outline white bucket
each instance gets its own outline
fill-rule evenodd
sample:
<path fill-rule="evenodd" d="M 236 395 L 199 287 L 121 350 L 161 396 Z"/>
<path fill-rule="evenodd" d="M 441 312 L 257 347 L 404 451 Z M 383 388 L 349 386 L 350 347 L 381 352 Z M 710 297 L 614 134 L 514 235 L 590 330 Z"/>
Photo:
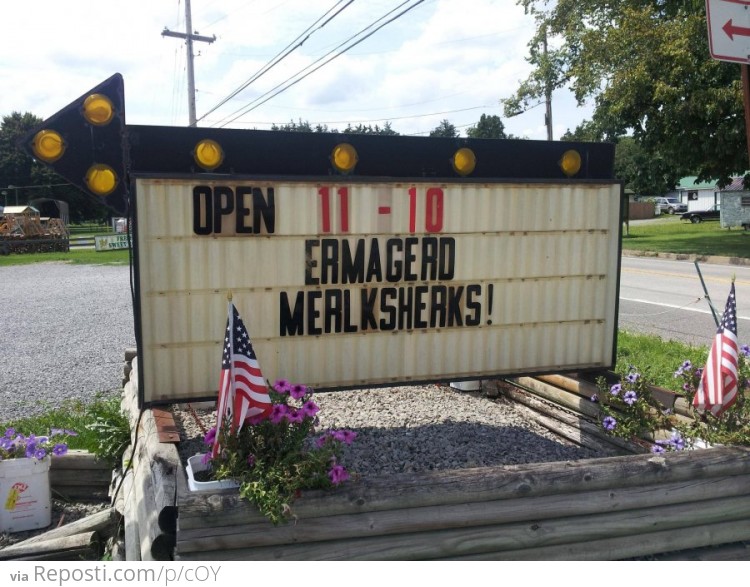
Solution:
<path fill-rule="evenodd" d="M 40 460 L 29 458 L 9 459 L 0 461 L 0 532 L 15 532 L 43 528 L 51 524 L 51 498 L 49 477 L 50 457 Z"/>

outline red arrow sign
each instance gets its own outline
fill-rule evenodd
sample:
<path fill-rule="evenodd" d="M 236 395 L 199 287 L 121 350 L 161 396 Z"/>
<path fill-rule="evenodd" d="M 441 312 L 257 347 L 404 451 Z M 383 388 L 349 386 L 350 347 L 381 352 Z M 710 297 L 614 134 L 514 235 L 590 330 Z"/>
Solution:
<path fill-rule="evenodd" d="M 722 28 L 729 38 L 733 40 L 735 34 L 739 36 L 750 36 L 750 28 L 745 27 L 735 26 L 732 23 L 732 19 L 730 19 Z"/>

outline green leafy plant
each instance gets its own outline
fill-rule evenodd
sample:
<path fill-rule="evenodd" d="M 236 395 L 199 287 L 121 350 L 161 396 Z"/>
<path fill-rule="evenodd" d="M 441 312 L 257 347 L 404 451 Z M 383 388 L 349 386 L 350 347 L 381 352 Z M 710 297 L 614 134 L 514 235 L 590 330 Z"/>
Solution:
<path fill-rule="evenodd" d="M 99 459 L 104 461 L 113 468 L 120 465 L 122 457 L 131 439 L 129 421 L 122 411 L 119 398 L 108 401 L 101 401 L 93 403 L 88 409 L 89 415 L 94 420 L 86 425 L 86 429 L 92 431 L 95 435 L 89 450 Z"/>
<path fill-rule="evenodd" d="M 685 424 L 673 417 L 653 395 L 647 374 L 639 372 L 634 366 L 629 366 L 626 372 L 619 375 L 619 381 L 611 385 L 603 377 L 597 381 L 599 393 L 590 399 L 600 404 L 600 425 L 608 434 L 628 439 L 645 438 L 652 440 L 657 437 L 659 432 L 671 431 L 671 438 L 655 440 L 651 450 L 656 453 L 671 450 L 679 450 L 692 447 L 699 440 L 712 444 L 750 445 L 750 399 L 748 395 L 750 388 L 750 347 L 742 344 L 738 360 L 738 391 L 735 402 L 717 417 L 709 411 L 692 410 L 693 422 Z M 686 359 L 674 373 L 674 377 L 682 382 L 680 393 L 690 406 L 701 381 L 703 369 L 695 367 L 692 361 Z"/>
<path fill-rule="evenodd" d="M 233 430 L 230 421 L 223 422 L 219 434 L 220 454 L 212 461 L 206 454 L 203 461 L 210 464 L 212 479 L 233 479 L 240 484 L 240 496 L 252 503 L 275 525 L 292 517 L 292 504 L 302 490 L 330 488 L 349 479 L 351 474 L 339 463 L 342 447 L 354 441 L 357 433 L 347 430 L 335 430 L 317 431 L 319 408 L 312 398 L 312 389 L 303 385 L 291 385 L 287 380 L 278 380 L 269 392 L 272 403 L 271 413 L 248 418 L 239 431 Z M 216 439 L 215 427 L 205 437 L 205 443 L 212 446 Z"/>

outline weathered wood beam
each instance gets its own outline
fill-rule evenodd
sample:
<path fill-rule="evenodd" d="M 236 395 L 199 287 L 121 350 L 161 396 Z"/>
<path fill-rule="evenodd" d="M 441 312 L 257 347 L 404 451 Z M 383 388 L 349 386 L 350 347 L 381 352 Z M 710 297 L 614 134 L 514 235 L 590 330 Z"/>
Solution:
<path fill-rule="evenodd" d="M 573 495 L 564 494 L 455 505 L 421 507 L 304 519 L 275 527 L 268 521 L 245 525 L 217 526 L 214 518 L 206 518 L 202 527 L 180 530 L 177 536 L 177 552 L 180 556 L 190 552 L 209 551 L 218 548 L 247 548 L 285 544 L 297 544 L 350 538 L 354 539 L 436 531 L 450 529 L 517 523 L 535 524 L 538 520 L 607 514 L 627 510 L 668 506 L 676 502 L 687 503 L 714 499 L 717 495 L 722 498 L 745 496 L 750 493 L 750 474 L 695 482 L 685 481 L 660 485 L 646 492 L 642 486 L 619 490 L 608 489 Z"/>

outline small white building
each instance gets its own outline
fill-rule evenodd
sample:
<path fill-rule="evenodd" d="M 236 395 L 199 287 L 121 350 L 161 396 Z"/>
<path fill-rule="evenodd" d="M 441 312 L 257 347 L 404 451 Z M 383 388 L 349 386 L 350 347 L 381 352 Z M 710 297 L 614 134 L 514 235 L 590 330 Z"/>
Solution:
<path fill-rule="evenodd" d="M 679 198 L 681 202 L 687 203 L 689 212 L 694 211 L 706 210 L 710 208 L 715 204 L 720 204 L 720 191 L 716 181 L 702 182 L 697 182 L 697 176 L 688 176 L 681 179 L 677 187 L 666 195 Z"/>

